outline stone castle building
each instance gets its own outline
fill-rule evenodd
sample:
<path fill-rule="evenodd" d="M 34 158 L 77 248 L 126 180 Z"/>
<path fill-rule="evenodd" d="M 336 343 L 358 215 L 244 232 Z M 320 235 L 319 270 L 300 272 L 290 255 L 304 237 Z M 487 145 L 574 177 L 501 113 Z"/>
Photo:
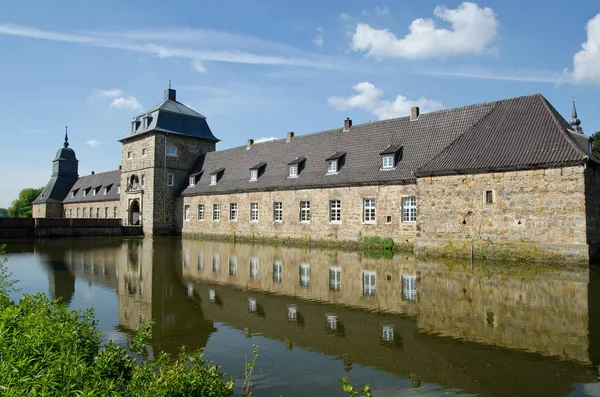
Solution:
<path fill-rule="evenodd" d="M 412 245 L 416 252 L 472 256 L 565 259 L 587 262 L 595 259 L 600 232 L 600 160 L 592 153 L 589 138 L 582 133 L 574 105 L 571 124 L 567 122 L 541 94 L 537 94 L 422 114 L 414 107 L 410 116 L 356 125 L 348 118 L 340 128 L 299 136 L 289 131 L 285 139 L 256 143 L 250 138 L 245 146 L 216 151 L 217 141 L 204 116 L 177 101 L 175 89 L 167 89 L 162 103 L 134 117 L 122 140 L 122 165 L 118 170 L 78 177 L 78 161 L 65 136 L 64 147 L 57 151 L 51 180 L 34 203 L 34 217 L 101 218 L 121 218 L 124 225 L 142 227 L 145 234 L 217 235 L 223 237 L 262 239 L 291 239 L 331 243 L 360 240 L 368 236 L 392 237 L 396 244 Z"/>

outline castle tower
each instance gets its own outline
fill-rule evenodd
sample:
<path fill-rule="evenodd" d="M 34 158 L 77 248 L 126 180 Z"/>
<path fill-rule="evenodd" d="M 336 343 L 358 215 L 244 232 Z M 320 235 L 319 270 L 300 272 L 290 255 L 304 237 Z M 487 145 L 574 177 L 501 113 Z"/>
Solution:
<path fill-rule="evenodd" d="M 124 225 L 142 225 L 146 234 L 171 234 L 175 232 L 177 214 L 181 217 L 181 203 L 177 196 L 187 183 L 187 174 L 198 157 L 203 153 L 215 150 L 215 145 L 219 141 L 212 133 L 203 115 L 177 101 L 175 90 L 170 88 L 164 91 L 164 98 L 162 102 L 134 117 L 124 137 L 120 141 L 122 145 L 122 162 L 120 206 Z"/>
<path fill-rule="evenodd" d="M 65 135 L 63 147 L 58 150 L 53 161 L 53 170 L 50 181 L 43 189 L 41 193 L 33 202 L 33 217 L 38 218 L 63 217 L 62 202 L 67 196 L 71 188 L 78 179 L 78 162 L 74 150 L 69 147 L 67 128 L 65 126 Z"/>

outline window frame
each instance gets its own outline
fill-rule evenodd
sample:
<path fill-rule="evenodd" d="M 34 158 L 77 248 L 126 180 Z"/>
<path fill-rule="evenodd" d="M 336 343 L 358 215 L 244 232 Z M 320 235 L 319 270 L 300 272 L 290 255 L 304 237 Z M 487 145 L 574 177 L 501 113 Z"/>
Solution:
<path fill-rule="evenodd" d="M 311 214 L 310 201 L 306 200 L 301 200 L 300 203 L 300 209 L 299 218 L 301 223 L 310 223 L 311 219 Z"/>
<path fill-rule="evenodd" d="M 386 155 L 382 157 L 382 169 L 393 169 L 394 167 L 394 155 Z"/>
<path fill-rule="evenodd" d="M 364 198 L 363 201 L 363 223 L 376 223 L 376 199 L 374 198 Z"/>
<path fill-rule="evenodd" d="M 417 298 L 417 279 L 416 275 L 401 275 L 402 295 L 402 300 L 409 302 L 415 302 Z"/>
<path fill-rule="evenodd" d="M 329 211 L 329 219 L 330 223 L 341 223 L 341 200 L 337 199 L 332 199 L 330 200 Z M 334 207 L 335 202 L 336 203 L 338 204 Z"/>
<path fill-rule="evenodd" d="M 302 263 L 299 267 L 299 285 L 304 288 L 308 288 L 310 285 L 310 281 L 311 273 L 310 264 L 306 263 Z"/>
<path fill-rule="evenodd" d="M 220 221 L 220 204 L 214 203 L 213 204 L 213 209 L 212 220 L 215 222 Z"/>
<path fill-rule="evenodd" d="M 229 208 L 229 221 L 237 221 L 238 219 L 238 207 L 237 203 L 230 203 Z"/>
<path fill-rule="evenodd" d="M 258 279 L 259 273 L 259 261 L 257 257 L 254 256 L 250 258 L 250 278 L 254 280 Z"/>
<path fill-rule="evenodd" d="M 205 205 L 203 204 L 198 204 L 197 207 L 197 220 L 200 221 L 204 221 L 206 218 L 205 209 Z"/>
<path fill-rule="evenodd" d="M 283 219 L 283 203 L 280 201 L 275 201 L 277 202 L 273 202 L 273 221 L 277 223 L 282 223 Z"/>
<path fill-rule="evenodd" d="M 193 186 L 191 187 L 195 186 L 196 182 L 195 181 L 195 177 L 191 176 L 193 177 L 189 177 L 189 186 Z"/>
<path fill-rule="evenodd" d="M 282 281 L 282 276 L 283 264 L 281 260 L 274 260 L 273 265 L 273 281 L 279 283 L 283 282 Z"/>
<path fill-rule="evenodd" d="M 177 148 L 175 147 L 166 147 L 166 156 L 171 157 L 177 157 Z"/>
<path fill-rule="evenodd" d="M 211 174 L 210 177 L 210 185 L 216 185 L 218 181 L 218 175 L 216 174 Z"/>
<path fill-rule="evenodd" d="M 147 148 L 142 148 L 142 156 L 147 156 Z"/>
<path fill-rule="evenodd" d="M 488 205 L 490 204 L 494 204 L 495 202 L 495 193 L 493 189 L 489 189 L 484 191 L 484 204 Z"/>
<path fill-rule="evenodd" d="M 362 275 L 363 292 L 363 296 L 376 296 L 376 271 L 367 271 L 363 270 Z"/>
<path fill-rule="evenodd" d="M 250 172 L 250 181 L 257 181 L 258 179 L 259 170 L 257 169 L 251 169 Z"/>
<path fill-rule="evenodd" d="M 332 291 L 337 292 L 341 291 L 341 267 L 337 266 L 334 266 L 329 268 L 329 290 Z"/>
<path fill-rule="evenodd" d="M 250 205 L 250 222 L 253 223 L 258 223 L 259 221 L 259 203 L 257 202 L 251 202 Z"/>
<path fill-rule="evenodd" d="M 417 219 L 417 204 L 415 196 L 410 196 L 406 197 L 403 197 L 401 202 L 402 206 L 402 223 L 416 223 Z"/>
<path fill-rule="evenodd" d="M 184 220 L 189 222 L 191 219 L 191 209 L 190 205 L 184 205 Z"/>
<path fill-rule="evenodd" d="M 333 174 L 338 172 L 338 161 L 336 158 L 335 160 L 331 160 L 327 162 L 327 173 L 329 174 Z"/>
<path fill-rule="evenodd" d="M 288 169 L 288 177 L 291 178 L 297 178 L 298 176 L 298 164 L 292 164 L 294 165 L 290 165 Z"/>

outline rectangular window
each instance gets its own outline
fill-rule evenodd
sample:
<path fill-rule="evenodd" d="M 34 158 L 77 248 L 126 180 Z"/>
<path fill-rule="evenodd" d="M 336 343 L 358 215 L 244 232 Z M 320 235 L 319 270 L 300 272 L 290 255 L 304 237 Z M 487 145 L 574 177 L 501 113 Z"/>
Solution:
<path fill-rule="evenodd" d="M 218 273 L 220 269 L 220 255 L 218 252 L 214 252 L 216 253 L 213 253 L 212 264 L 212 270 L 214 273 Z"/>
<path fill-rule="evenodd" d="M 98 191 L 98 188 L 93 188 L 93 196 L 97 196 L 96 195 Z"/>
<path fill-rule="evenodd" d="M 329 271 L 329 277 L 330 281 L 329 283 L 329 287 L 331 291 L 340 291 L 341 289 L 341 268 L 337 267 L 331 267 Z"/>
<path fill-rule="evenodd" d="M 96 219 L 99 219 L 100 215 L 100 209 L 98 206 L 96 209 Z"/>
<path fill-rule="evenodd" d="M 376 214 L 375 199 L 364 199 L 363 202 L 363 221 L 366 222 L 375 222 L 376 220 Z"/>
<path fill-rule="evenodd" d="M 72 209 L 69 209 L 69 218 L 72 218 Z"/>
<path fill-rule="evenodd" d="M 258 171 L 257 169 L 253 169 L 251 170 L 250 171 L 250 180 L 254 181 L 258 179 Z"/>
<path fill-rule="evenodd" d="M 76 208 L 76 217 L 79 218 L 79 208 Z"/>
<path fill-rule="evenodd" d="M 211 185 L 215 185 L 217 182 L 217 174 L 211 174 L 210 177 L 211 178 L 210 183 Z"/>
<path fill-rule="evenodd" d="M 220 204 L 213 204 L 213 221 L 219 221 L 220 219 Z"/>
<path fill-rule="evenodd" d="M 376 273 L 372 271 L 364 271 L 363 274 L 363 295 L 366 296 L 375 296 L 376 288 Z"/>
<path fill-rule="evenodd" d="M 87 191 L 89 190 L 85 189 L 83 191 L 83 197 L 86 197 L 87 195 Z"/>
<path fill-rule="evenodd" d="M 258 277 L 259 267 L 259 263 L 258 258 L 254 257 L 253 256 L 250 260 L 250 277 L 253 279 L 257 279 Z"/>
<path fill-rule="evenodd" d="M 491 204 L 494 202 L 493 191 L 491 190 L 489 190 L 485 192 L 485 203 L 487 204 Z"/>
<path fill-rule="evenodd" d="M 273 205 L 273 212 L 274 222 L 282 222 L 283 217 L 282 216 L 282 202 L 274 202 Z"/>
<path fill-rule="evenodd" d="M 333 173 L 337 172 L 337 160 L 332 160 L 334 161 L 329 161 L 327 165 L 328 166 L 327 171 L 329 173 Z"/>
<path fill-rule="evenodd" d="M 174 186 L 174 174 L 170 173 L 169 173 L 167 177 L 167 182 L 168 186 Z"/>
<path fill-rule="evenodd" d="M 403 300 L 407 301 L 412 302 L 416 301 L 416 283 L 417 281 L 416 276 L 408 276 L 402 275 L 402 296 Z"/>
<path fill-rule="evenodd" d="M 203 252 L 199 252 L 198 255 L 198 261 L 197 266 L 198 270 L 203 271 L 204 267 L 204 254 Z"/>
<path fill-rule="evenodd" d="M 142 151 L 142 156 L 146 156 L 147 154 L 147 148 L 143 148 Z"/>
<path fill-rule="evenodd" d="M 83 208 L 82 213 L 83 216 L 81 217 L 86 218 L 86 213 L 87 215 L 86 208 Z"/>
<path fill-rule="evenodd" d="M 250 206 L 250 221 L 253 222 L 258 222 L 259 220 L 259 208 L 258 203 L 251 203 Z"/>
<path fill-rule="evenodd" d="M 177 149 L 173 147 L 167 147 L 166 150 L 166 154 L 167 156 L 176 157 L 177 155 Z"/>
<path fill-rule="evenodd" d="M 382 340 L 386 342 L 390 342 L 394 340 L 394 330 L 393 326 L 389 325 L 385 325 L 387 326 L 383 326 L 382 331 Z"/>
<path fill-rule="evenodd" d="M 145 179 L 145 174 L 142 174 L 141 179 L 141 186 L 145 186 L 146 178 Z"/>
<path fill-rule="evenodd" d="M 127 159 L 131 159 L 132 157 L 132 153 L 133 152 L 129 151 L 127 153 Z"/>
<path fill-rule="evenodd" d="M 104 210 L 105 218 L 106 219 L 108 219 L 109 215 L 109 208 L 107 207 L 105 207 L 105 212 Z"/>
<path fill-rule="evenodd" d="M 402 218 L 403 222 L 416 222 L 416 197 L 404 197 L 402 200 L 402 212 L 403 216 Z"/>
<path fill-rule="evenodd" d="M 341 220 L 341 200 L 330 200 L 330 222 L 340 222 Z"/>
<path fill-rule="evenodd" d="M 204 204 L 199 204 L 197 208 L 197 218 L 202 221 L 205 220 L 205 209 Z"/>
<path fill-rule="evenodd" d="M 394 165 L 393 156 L 386 156 L 382 158 L 382 168 L 385 169 L 390 169 L 394 167 Z"/>
<path fill-rule="evenodd" d="M 229 220 L 232 221 L 237 221 L 237 203 L 230 203 L 230 215 Z"/>
<path fill-rule="evenodd" d="M 189 180 L 189 186 L 195 186 L 195 177 L 190 177 Z"/>
<path fill-rule="evenodd" d="M 229 274 L 232 276 L 236 276 L 237 274 L 237 257 L 233 255 L 231 257 L 230 255 L 229 266 Z"/>
<path fill-rule="evenodd" d="M 103 195 L 106 195 L 108 191 L 108 187 L 105 187 L 104 190 Z"/>
<path fill-rule="evenodd" d="M 279 260 L 275 260 L 273 264 L 273 281 L 278 283 L 282 282 L 282 262 Z"/>
<path fill-rule="evenodd" d="M 300 286 L 304 287 L 308 287 L 310 284 L 310 265 L 308 264 L 301 264 L 299 268 L 299 282 Z"/>
<path fill-rule="evenodd" d="M 117 216 L 117 209 L 116 205 L 113 209 L 113 216 L 116 220 Z"/>
<path fill-rule="evenodd" d="M 289 166 L 289 177 L 297 177 L 298 173 L 297 172 L 298 170 L 297 165 L 293 165 Z"/>
<path fill-rule="evenodd" d="M 89 210 L 89 218 L 92 218 L 93 216 L 93 207 L 90 207 Z"/>
<path fill-rule="evenodd" d="M 303 222 L 310 222 L 311 217 L 310 210 L 310 202 L 308 201 L 301 201 L 300 204 L 300 221 Z"/>
<path fill-rule="evenodd" d="M 191 217 L 190 205 L 185 205 L 184 208 L 184 219 L 187 221 L 189 221 Z"/>

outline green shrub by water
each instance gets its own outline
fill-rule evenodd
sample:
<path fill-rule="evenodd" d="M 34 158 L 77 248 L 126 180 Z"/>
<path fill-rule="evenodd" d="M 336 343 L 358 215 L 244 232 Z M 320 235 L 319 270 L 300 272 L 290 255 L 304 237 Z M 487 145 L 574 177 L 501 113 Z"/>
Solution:
<path fill-rule="evenodd" d="M 393 252 L 394 248 L 394 243 L 393 239 L 388 237 L 383 239 L 378 236 L 373 236 L 371 237 L 364 237 L 363 242 L 364 248 L 368 251 L 372 251 L 377 252 L 386 251 Z"/>
<path fill-rule="evenodd" d="M 208 396 L 215 397 L 233 395 L 233 380 L 224 378 L 218 367 L 203 359 L 200 351 L 187 353 L 184 349 L 174 362 L 165 352 L 152 362 L 139 361 L 130 352 L 139 354 L 150 331 L 148 327 L 137 334 L 129 351 L 110 342 L 105 346 L 101 347 L 101 338 L 92 309 L 83 313 L 68 309 L 63 305 L 49 299 L 45 294 L 25 295 L 17 302 L 11 301 L 8 294 L 14 283 L 10 280 L 0 256 L 0 396 Z"/>

